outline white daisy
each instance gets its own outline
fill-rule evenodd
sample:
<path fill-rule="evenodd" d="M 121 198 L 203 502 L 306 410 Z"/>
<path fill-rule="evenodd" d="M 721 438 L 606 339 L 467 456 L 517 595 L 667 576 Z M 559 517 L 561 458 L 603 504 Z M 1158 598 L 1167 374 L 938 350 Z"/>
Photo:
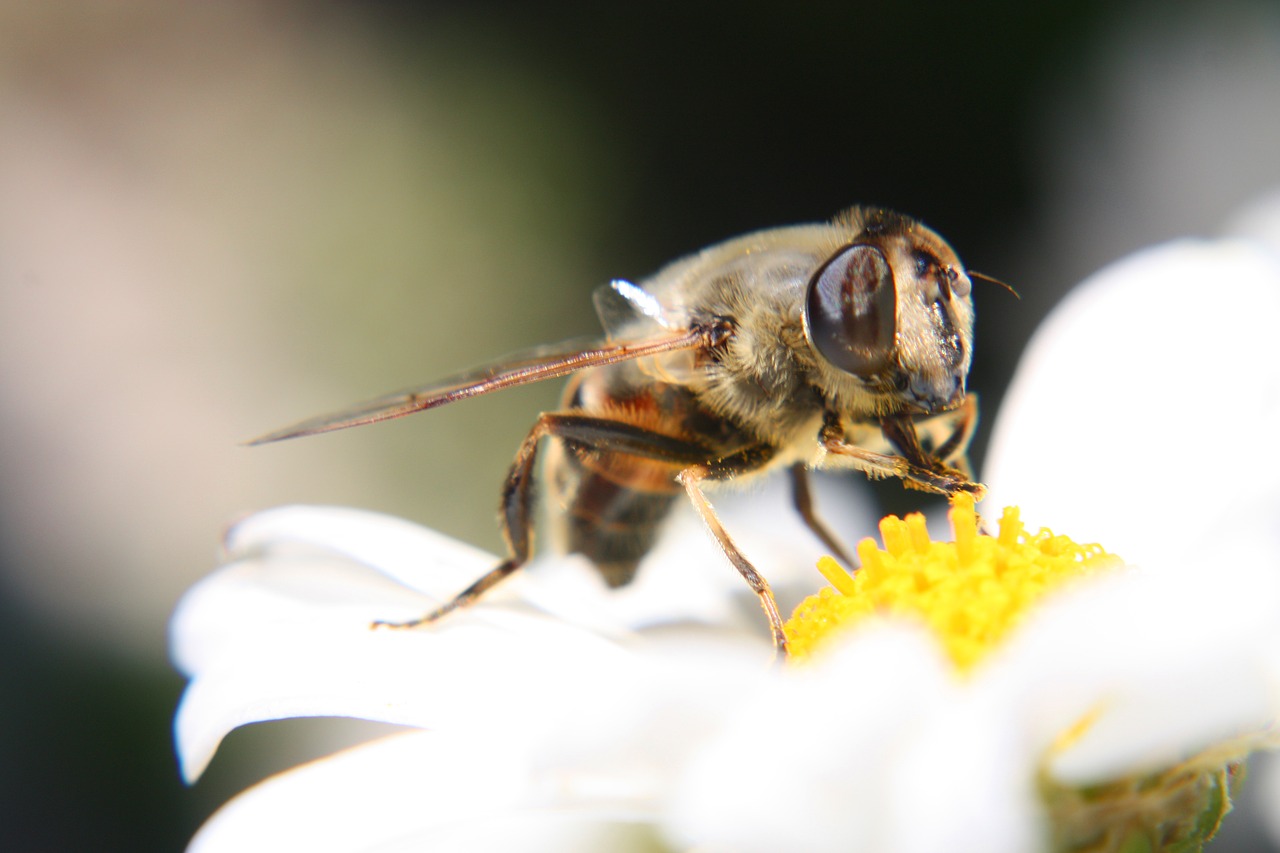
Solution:
<path fill-rule="evenodd" d="M 1104 545 L 1129 563 L 1025 531 L 1014 515 L 1001 519 L 998 537 L 979 539 L 959 506 L 957 546 L 929 543 L 920 521 L 886 522 L 884 552 L 863 543 L 864 569 L 820 598 L 847 604 L 857 625 L 818 641 L 812 656 L 784 669 L 770 666 L 763 634 L 746 635 L 714 589 L 688 594 L 690 584 L 741 582 L 713 558 L 618 604 L 572 561 L 546 562 L 492 597 L 426 631 L 370 631 L 370 621 L 415 616 L 492 566 L 496 558 L 400 521 L 350 510 L 291 507 L 253 516 L 232 529 L 226 566 L 190 592 L 173 620 L 174 661 L 192 679 L 175 724 L 186 778 L 197 778 L 225 733 L 248 722 L 302 715 L 346 715 L 405 724 L 415 729 L 287 772 L 238 797 L 209 822 L 192 845 L 198 850 L 595 849 L 1014 851 L 1199 843 L 1221 819 L 1238 762 L 1268 741 L 1280 707 L 1280 542 L 1274 525 L 1280 494 L 1267 438 L 1280 433 L 1280 371 L 1271 328 L 1280 312 L 1280 255 L 1258 241 L 1179 242 L 1141 252 L 1084 283 L 1037 334 L 1002 411 L 992 444 L 987 514 L 1016 501 L 1025 520 Z M 658 625 L 664 611 L 682 617 L 685 628 Z M 874 609 L 858 603 L 878 583 Z"/>

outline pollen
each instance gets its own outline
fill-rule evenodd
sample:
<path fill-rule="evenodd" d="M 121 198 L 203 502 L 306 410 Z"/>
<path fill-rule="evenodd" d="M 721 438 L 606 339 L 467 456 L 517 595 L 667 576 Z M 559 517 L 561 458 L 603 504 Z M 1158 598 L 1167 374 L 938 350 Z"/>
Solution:
<path fill-rule="evenodd" d="M 821 558 L 818 568 L 831 585 L 801 602 L 785 626 L 791 661 L 802 661 L 832 637 L 877 614 L 923 621 L 938 638 L 959 671 L 968 671 L 1005 637 L 1037 603 L 1049 593 L 1085 576 L 1121 566 L 1121 560 L 1094 544 L 1082 545 L 1044 528 L 1032 533 L 1022 523 L 1018 507 L 1005 508 L 994 535 L 981 531 L 972 495 L 958 494 L 949 509 L 954 541 L 934 541 L 929 535 L 923 515 L 887 516 L 879 525 L 882 548 L 870 537 L 856 546 L 861 567 L 851 574 L 830 557 Z"/>

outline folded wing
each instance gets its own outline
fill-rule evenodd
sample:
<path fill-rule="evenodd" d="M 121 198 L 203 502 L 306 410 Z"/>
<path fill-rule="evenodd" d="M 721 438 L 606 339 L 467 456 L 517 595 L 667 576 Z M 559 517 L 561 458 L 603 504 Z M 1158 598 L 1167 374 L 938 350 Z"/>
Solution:
<path fill-rule="evenodd" d="M 595 342 L 574 341 L 540 347 L 511 355 L 497 362 L 417 388 L 396 392 L 329 414 L 311 418 L 251 440 L 247 444 L 256 445 L 348 428 L 392 419 L 507 388 L 565 376 L 582 369 L 683 350 L 708 348 L 720 342 L 728 332 L 724 327 L 717 325 L 665 331 L 640 340 Z"/>

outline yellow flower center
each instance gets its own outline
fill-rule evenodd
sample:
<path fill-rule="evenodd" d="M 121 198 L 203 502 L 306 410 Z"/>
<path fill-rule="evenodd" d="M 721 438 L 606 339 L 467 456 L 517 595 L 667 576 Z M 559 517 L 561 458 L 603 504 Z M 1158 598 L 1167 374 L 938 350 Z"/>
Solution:
<path fill-rule="evenodd" d="M 954 498 L 950 513 L 954 542 L 936 542 L 930 538 L 924 517 L 918 513 L 884 518 L 879 525 L 884 548 L 868 537 L 856 547 L 862 566 L 852 576 L 830 557 L 823 557 L 817 566 L 832 585 L 801 602 L 786 625 L 790 660 L 800 661 L 822 646 L 826 639 L 874 615 L 905 616 L 923 621 L 936 634 L 959 670 L 966 671 L 1008 634 L 1032 607 L 1048 593 L 1077 578 L 1121 565 L 1121 561 L 1095 544 L 1083 545 L 1045 529 L 1030 534 L 1021 524 L 1018 507 L 1005 508 L 995 536 L 980 532 L 972 496 L 963 493 Z"/>
<path fill-rule="evenodd" d="M 913 618 L 929 626 L 961 673 L 969 670 L 1008 635 L 1043 597 L 1083 576 L 1119 567 L 1123 563 L 1097 545 L 1082 545 L 1044 529 L 1031 534 L 1022 525 L 1017 507 L 1005 508 L 994 536 L 979 532 L 972 496 L 958 495 L 950 511 L 954 542 L 935 542 L 929 537 L 923 515 L 887 516 L 880 525 L 883 549 L 868 537 L 857 546 L 861 567 L 852 575 L 827 556 L 817 566 L 832 585 L 801 602 L 786 625 L 790 662 L 803 661 L 829 639 L 877 614 Z M 1241 776 L 1244 757 L 1258 741 L 1218 745 L 1171 768 L 1127 776 L 1083 788 L 1059 783 L 1042 770 L 1039 792 L 1049 826 L 1048 848 L 1058 853 L 1113 851 L 1199 850 L 1217 832 Z M 1070 747 L 1106 710 L 1100 706 L 1060 733 L 1049 754 Z"/>

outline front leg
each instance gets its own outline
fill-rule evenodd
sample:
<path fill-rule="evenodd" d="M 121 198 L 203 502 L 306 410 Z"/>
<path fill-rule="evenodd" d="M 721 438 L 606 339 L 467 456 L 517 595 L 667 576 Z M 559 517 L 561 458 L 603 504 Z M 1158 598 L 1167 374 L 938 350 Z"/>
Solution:
<path fill-rule="evenodd" d="M 968 492 L 979 500 L 985 495 L 985 487 L 972 481 L 963 472 L 950 468 L 922 450 L 911 420 L 904 418 L 882 418 L 881 426 L 886 438 L 904 454 L 900 456 L 878 453 L 851 443 L 846 438 L 844 427 L 839 415 L 827 411 L 818 441 L 826 452 L 842 458 L 871 477 L 897 477 L 908 487 L 950 496 L 958 492 Z"/>

